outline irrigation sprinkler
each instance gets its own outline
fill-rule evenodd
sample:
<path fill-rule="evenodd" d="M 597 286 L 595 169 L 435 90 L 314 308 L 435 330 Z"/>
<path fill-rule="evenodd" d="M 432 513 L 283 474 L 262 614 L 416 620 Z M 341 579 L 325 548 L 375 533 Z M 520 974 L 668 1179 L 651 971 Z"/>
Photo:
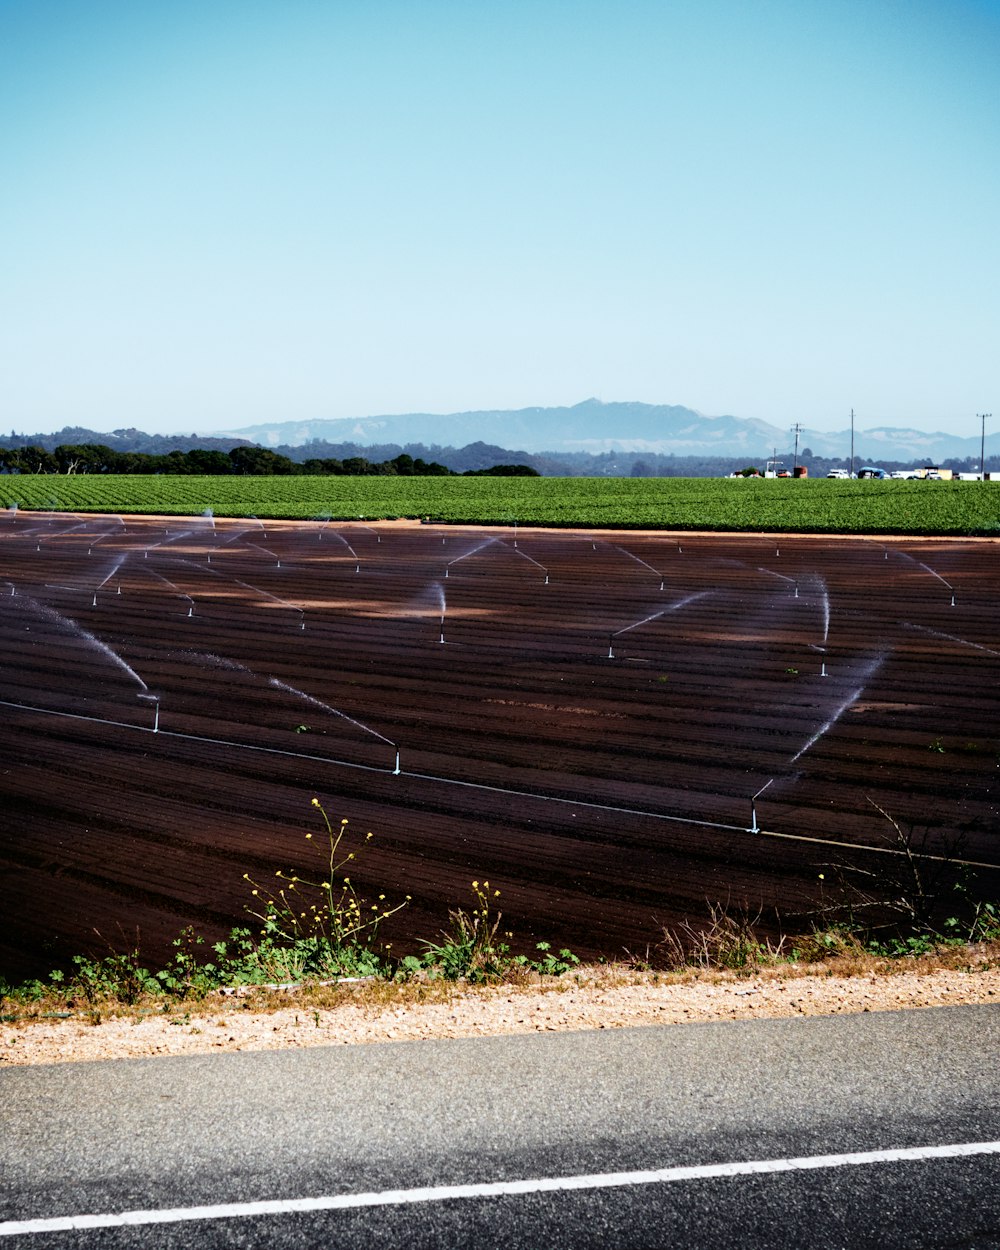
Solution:
<path fill-rule="evenodd" d="M 820 677 L 824 678 L 828 676 L 826 668 L 825 660 L 821 664 L 821 670 Z"/>
<path fill-rule="evenodd" d="M 614 659 L 613 642 L 614 634 L 609 634 L 609 642 L 608 659 Z"/>
<path fill-rule="evenodd" d="M 747 832 L 756 834 L 760 832 L 760 828 L 758 824 L 755 804 L 757 799 L 773 782 L 774 778 L 772 778 L 755 794 L 751 797 L 751 825 Z"/>
<path fill-rule="evenodd" d="M 513 545 L 516 549 L 518 545 L 517 537 L 518 525 L 516 518 L 513 523 L 514 532 Z"/>
<path fill-rule="evenodd" d="M 97 595 L 95 591 L 92 600 L 92 607 L 97 607 Z"/>
<path fill-rule="evenodd" d="M 138 698 L 154 702 L 154 719 L 151 732 L 158 733 L 159 729 L 159 718 L 160 708 L 158 696 L 144 692 L 137 695 Z"/>
<path fill-rule="evenodd" d="M 400 775 L 400 753 L 398 749 L 396 749 L 395 756 L 395 764 L 392 775 Z"/>

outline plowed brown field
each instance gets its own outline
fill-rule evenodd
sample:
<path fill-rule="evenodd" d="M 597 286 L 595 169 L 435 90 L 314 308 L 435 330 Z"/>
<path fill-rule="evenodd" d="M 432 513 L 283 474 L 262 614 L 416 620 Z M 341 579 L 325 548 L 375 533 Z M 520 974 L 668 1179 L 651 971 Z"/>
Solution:
<path fill-rule="evenodd" d="M 840 862 L 884 872 L 895 858 L 849 848 L 892 845 L 894 832 L 875 802 L 925 849 L 992 865 L 1000 862 L 996 788 L 1000 750 L 1000 548 L 990 541 L 876 541 L 731 535 L 482 531 L 416 526 L 0 514 L 0 869 L 3 879 L 0 966 L 11 977 L 44 972 L 76 951 L 140 937 L 151 960 L 186 923 L 214 937 L 245 920 L 246 881 L 309 865 L 307 832 L 319 832 L 311 798 L 375 837 L 352 875 L 364 892 L 414 896 L 386 935 L 399 948 L 440 931 L 450 907 L 470 904 L 470 880 L 489 878 L 522 945 L 547 937 L 589 956 L 644 952 L 666 923 L 703 912 L 706 897 L 807 912 Z M 980 887 L 996 896 L 1000 870 L 980 870 Z"/>

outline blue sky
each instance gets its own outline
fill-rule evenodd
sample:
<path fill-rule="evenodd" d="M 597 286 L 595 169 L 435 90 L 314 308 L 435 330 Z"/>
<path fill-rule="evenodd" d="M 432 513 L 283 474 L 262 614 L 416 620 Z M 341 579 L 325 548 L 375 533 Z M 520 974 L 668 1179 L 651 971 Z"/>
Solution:
<path fill-rule="evenodd" d="M 793 2 L 513 0 L 507 3 L 302 0 L 140 4 L 103 0 L 0 0 L 0 430 L 47 431 L 69 424 L 190 434 L 280 420 L 575 403 L 587 397 L 685 404 L 699 410 L 839 430 L 854 407 L 861 428 L 885 424 L 977 434 L 977 412 L 995 409 L 1000 317 L 1000 3 Z"/>

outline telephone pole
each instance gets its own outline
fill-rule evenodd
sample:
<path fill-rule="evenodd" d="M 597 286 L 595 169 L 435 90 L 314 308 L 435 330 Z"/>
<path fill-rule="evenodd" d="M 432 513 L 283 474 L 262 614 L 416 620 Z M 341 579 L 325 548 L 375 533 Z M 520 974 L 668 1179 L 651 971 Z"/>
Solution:
<path fill-rule="evenodd" d="M 799 436 L 803 428 L 800 423 L 796 422 L 791 428 L 795 436 L 795 442 L 793 464 L 793 477 L 797 476 L 798 460 L 798 454 Z"/>
<path fill-rule="evenodd" d="M 854 411 L 852 407 L 850 414 L 851 429 L 850 448 L 850 477 L 854 479 L 854 462 L 855 458 L 854 447 L 854 426 L 855 420 Z"/>
<path fill-rule="evenodd" d="M 992 413 L 982 413 L 977 415 L 981 420 L 981 446 L 980 469 L 980 477 L 982 481 L 986 481 L 985 460 L 985 421 L 992 418 Z"/>

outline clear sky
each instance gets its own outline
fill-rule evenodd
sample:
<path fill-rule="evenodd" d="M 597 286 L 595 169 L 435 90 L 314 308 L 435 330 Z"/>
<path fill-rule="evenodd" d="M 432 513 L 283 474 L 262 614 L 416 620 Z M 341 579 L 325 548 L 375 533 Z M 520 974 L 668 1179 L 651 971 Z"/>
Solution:
<path fill-rule="evenodd" d="M 1000 410 L 1000 0 L 687 0 L 503 0 L 170 0 L 0 0 L 0 431 L 45 432 L 68 424 L 190 434 L 279 420 L 575 403 L 587 397 L 665 403 L 825 429 L 886 424 L 977 434 L 977 412 Z"/>

